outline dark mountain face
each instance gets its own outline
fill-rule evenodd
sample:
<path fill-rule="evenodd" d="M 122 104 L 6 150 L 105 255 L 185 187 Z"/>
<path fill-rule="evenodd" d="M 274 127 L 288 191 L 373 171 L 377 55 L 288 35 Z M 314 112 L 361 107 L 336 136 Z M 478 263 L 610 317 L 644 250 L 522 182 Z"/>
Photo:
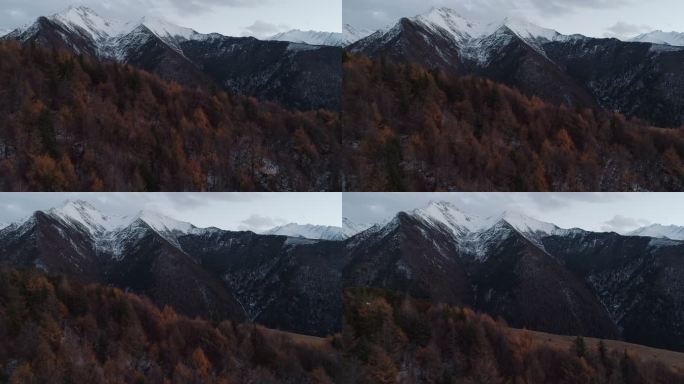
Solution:
<path fill-rule="evenodd" d="M 259 235 L 249 232 L 212 231 L 202 234 L 181 236 L 179 242 L 184 251 L 194 256 L 201 266 L 223 280 L 225 286 L 240 302 L 250 319 L 270 327 L 317 335 L 327 335 L 341 329 L 341 273 L 344 260 L 339 242 L 317 241 L 266 235 Z"/>
<path fill-rule="evenodd" d="M 662 127 L 675 127 L 684 125 L 684 69 L 681 65 L 684 61 L 684 48 L 664 46 L 646 43 L 624 42 L 614 39 L 593 39 L 587 38 L 560 42 L 551 42 L 544 44 L 543 48 L 549 59 L 560 66 L 568 75 L 592 94 L 599 105 L 607 110 L 615 110 L 630 116 L 635 116 Z"/>
<path fill-rule="evenodd" d="M 263 41 L 252 38 L 240 38 L 216 36 L 205 40 L 191 40 L 181 43 L 183 54 L 205 74 L 225 89 L 241 94 L 257 96 L 265 100 L 275 100 L 292 107 L 306 110 L 324 108 L 338 110 L 340 106 L 341 78 L 341 49 L 334 47 L 323 47 L 275 41 Z"/>
<path fill-rule="evenodd" d="M 126 288 L 149 296 L 159 305 L 171 305 L 182 313 L 214 319 L 248 319 L 275 328 L 323 336 L 341 330 L 342 290 L 348 287 L 370 287 L 381 288 L 422 299 L 467 306 L 503 318 L 513 326 L 564 334 L 613 338 L 684 351 L 682 328 L 684 313 L 684 243 L 676 241 L 574 230 L 522 231 L 504 218 L 480 231 L 455 230 L 449 224 L 413 213 L 400 213 L 385 227 L 374 227 L 345 241 L 322 241 L 210 229 L 194 229 L 184 232 L 159 230 L 142 219 L 105 236 L 39 211 L 27 223 L 0 231 L 0 263 L 17 267 L 35 267 L 54 273 Z"/>
<path fill-rule="evenodd" d="M 186 254 L 174 247 L 144 222 L 138 220 L 117 234 L 116 247 L 107 247 L 101 239 L 93 239 L 92 235 L 82 228 L 42 212 L 36 212 L 30 220 L 18 227 L 11 227 L 0 232 L 0 263 L 20 267 L 34 267 L 51 273 L 65 275 L 90 283 L 95 282 L 113 285 L 147 295 L 159 306 L 169 305 L 190 316 L 200 316 L 212 319 L 222 319 L 226 318 L 243 319 L 245 315 L 238 302 L 224 289 L 220 280 L 200 267 Z"/>
<path fill-rule="evenodd" d="M 452 238 L 444 232 L 436 232 L 432 229 L 425 227 L 424 223 L 405 213 L 400 213 L 393 221 L 380 231 L 363 233 L 349 240 L 349 263 L 345 266 L 344 277 L 344 285 L 352 287 L 376 287 L 406 293 L 414 297 L 456 304 L 469 302 L 469 280 L 464 263 L 454 254 L 455 246 Z"/>
<path fill-rule="evenodd" d="M 568 237 L 552 236 L 544 239 L 544 245 L 547 250 L 561 258 L 569 270 L 586 281 L 604 305 L 613 321 L 620 329 L 625 339 L 640 343 L 662 346 L 666 348 L 680 350 L 684 349 L 684 282 L 684 244 L 671 240 L 624 236 L 606 233 L 600 234 L 585 232 Z"/>
<path fill-rule="evenodd" d="M 474 240 L 457 240 L 445 230 L 437 231 L 422 221 L 406 214 L 400 214 L 388 230 L 369 235 L 356 243 L 351 249 L 350 261 L 345 270 L 345 286 L 370 286 L 406 293 L 417 298 L 468 306 L 506 319 L 511 325 L 564 334 L 579 334 L 611 338 L 617 337 L 618 332 L 600 303 L 584 283 L 550 255 L 543 251 L 506 223 L 499 223 L 480 237 L 478 247 L 472 248 Z M 471 251 L 479 247 L 482 253 L 479 257 Z"/>
<path fill-rule="evenodd" d="M 469 43 L 457 42 L 443 30 L 427 27 L 424 23 L 411 19 L 402 19 L 393 29 L 385 33 L 379 32 L 355 43 L 347 48 L 351 52 L 398 62 L 407 62 L 453 74 L 482 76 L 516 88 L 528 95 L 533 95 L 554 103 L 577 107 L 599 107 L 639 118 L 661 127 L 677 127 L 684 124 L 684 66 L 684 48 L 657 45 L 648 43 L 624 42 L 614 39 L 599 39 L 580 36 L 566 36 L 562 38 L 526 37 L 504 25 L 489 35 L 472 39 Z"/>
<path fill-rule="evenodd" d="M 156 74 L 165 80 L 174 81 L 186 86 L 207 88 L 216 87 L 242 95 L 253 96 L 261 100 L 278 102 L 288 107 L 302 110 L 327 109 L 340 110 L 341 76 L 341 49 L 336 47 L 316 46 L 276 41 L 263 41 L 252 38 L 238 38 L 219 35 L 192 35 L 195 37 L 169 36 L 161 37 L 143 24 L 126 34 L 105 42 L 94 40 L 89 33 L 78 28 L 70 28 L 63 24 L 42 16 L 33 26 L 25 31 L 16 31 L 3 38 L 18 40 L 26 44 L 36 44 L 45 48 L 65 49 L 76 54 L 107 60 L 114 60 L 129 64 Z"/>
<path fill-rule="evenodd" d="M 88 234 L 76 228 L 69 226 L 42 212 L 36 212 L 29 220 L 17 227 L 9 227 L 0 231 L 0 263 L 21 267 L 32 267 L 53 273 L 71 276 L 79 276 L 83 281 L 90 282 L 98 281 L 104 277 L 99 269 L 100 263 L 94 250 L 90 245 L 90 240 Z"/>

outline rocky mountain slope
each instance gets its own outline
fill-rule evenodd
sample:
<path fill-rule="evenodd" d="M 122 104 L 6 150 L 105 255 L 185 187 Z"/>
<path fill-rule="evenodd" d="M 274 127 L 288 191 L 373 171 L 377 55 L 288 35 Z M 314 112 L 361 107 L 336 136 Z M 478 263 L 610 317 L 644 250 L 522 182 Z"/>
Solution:
<path fill-rule="evenodd" d="M 347 287 L 375 287 L 429 301 L 465 305 L 506 320 L 510 325 L 561 334 L 616 339 L 675 350 L 683 350 L 684 293 L 684 242 L 640 236 L 624 236 L 614 233 L 595 233 L 577 229 L 563 229 L 511 211 L 490 217 L 478 217 L 448 203 L 435 202 L 424 208 L 398 214 L 388 223 L 370 228 L 346 240 L 328 241 L 220 230 L 215 228 L 202 229 L 150 213 L 115 219 L 98 213 L 86 204 L 76 202 L 58 209 L 35 213 L 30 219 L 0 231 L 0 263 L 16 267 L 34 267 L 53 273 L 114 285 L 150 296 L 156 304 L 170 304 L 183 313 L 211 318 L 246 318 L 274 328 L 315 335 L 327 335 L 341 328 L 341 291 Z"/>
<path fill-rule="evenodd" d="M 275 41 L 263 41 L 250 37 L 228 37 L 216 33 L 204 34 L 159 19 L 147 17 L 135 22 L 123 22 L 104 19 L 88 7 L 72 7 L 63 12 L 49 17 L 41 17 L 33 24 L 26 28 L 18 28 L 3 38 L 17 40 L 25 44 L 34 43 L 44 47 L 62 49 L 103 60 L 113 60 L 135 66 L 186 86 L 217 87 L 240 94 L 254 96 L 260 99 L 277 101 L 289 107 L 306 110 L 322 108 L 339 109 L 339 90 L 341 86 L 340 53 L 339 48 Z"/>
<path fill-rule="evenodd" d="M 563 35 L 555 31 L 537 26 L 526 21 L 510 18 L 486 25 L 480 25 L 464 18 L 455 11 L 447 8 L 434 8 L 428 13 L 411 18 L 403 18 L 388 30 L 381 30 L 349 46 L 349 52 L 396 61 L 414 63 L 431 69 L 435 68 L 454 74 L 482 76 L 519 89 L 525 94 L 538 96 L 553 103 L 571 106 L 597 107 L 641 118 L 661 127 L 677 127 L 684 124 L 684 71 L 680 64 L 684 59 L 684 48 L 657 44 L 593 38 L 579 35 Z"/>

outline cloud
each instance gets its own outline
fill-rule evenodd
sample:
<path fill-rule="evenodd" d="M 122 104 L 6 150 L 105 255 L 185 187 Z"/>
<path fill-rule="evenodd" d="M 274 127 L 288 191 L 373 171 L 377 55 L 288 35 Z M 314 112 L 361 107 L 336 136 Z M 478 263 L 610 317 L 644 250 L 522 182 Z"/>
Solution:
<path fill-rule="evenodd" d="M 286 223 L 286 221 L 281 219 L 275 219 L 257 214 L 253 214 L 248 218 L 242 221 L 238 229 L 243 230 L 248 230 L 256 232 L 264 231 Z"/>
<path fill-rule="evenodd" d="M 645 32 L 655 29 L 646 25 L 638 25 L 621 22 L 617 22 L 616 24 L 608 28 L 606 33 L 603 35 L 606 37 L 611 37 L 622 38 L 633 37 Z"/>
<path fill-rule="evenodd" d="M 245 28 L 245 32 L 243 32 L 243 36 L 253 36 L 259 38 L 267 38 L 279 33 L 291 30 L 289 26 L 282 24 L 277 25 L 260 20 L 257 20 L 252 24 L 246 27 Z"/>
<path fill-rule="evenodd" d="M 570 13 L 575 11 L 579 8 L 592 9 L 607 9 L 620 7 L 632 3 L 632 0 L 531 0 L 531 3 L 540 13 L 552 15 L 557 15 Z"/>
<path fill-rule="evenodd" d="M 611 220 L 607 221 L 603 224 L 602 229 L 607 232 L 611 232 L 624 233 L 650 224 L 649 220 L 640 219 L 636 219 L 628 217 L 621 215 L 615 215 Z"/>

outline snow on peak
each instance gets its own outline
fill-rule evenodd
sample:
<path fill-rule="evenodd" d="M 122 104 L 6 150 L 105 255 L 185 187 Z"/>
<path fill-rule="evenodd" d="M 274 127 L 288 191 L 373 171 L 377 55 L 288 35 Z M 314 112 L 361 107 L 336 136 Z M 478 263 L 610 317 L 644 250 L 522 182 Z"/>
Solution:
<path fill-rule="evenodd" d="M 673 225 L 668 225 L 655 224 L 640 228 L 631 232 L 627 233 L 627 235 L 634 236 L 640 236 L 658 238 L 668 239 L 673 240 L 684 240 L 684 227 Z"/>
<path fill-rule="evenodd" d="M 364 38 L 369 36 L 375 32 L 374 30 L 366 29 L 358 29 L 353 26 L 349 24 L 345 24 L 343 27 L 343 33 L 344 45 L 350 45 Z"/>
<path fill-rule="evenodd" d="M 667 32 L 660 30 L 645 33 L 637 36 L 629 40 L 635 42 L 643 42 L 663 45 L 678 46 L 684 46 L 684 33 L 676 32 L 675 31 Z"/>
<path fill-rule="evenodd" d="M 434 7 L 429 12 L 415 17 L 413 21 L 421 24 L 433 31 L 438 32 L 445 33 L 452 38 L 458 43 L 463 43 L 483 34 L 483 29 L 481 25 L 466 19 L 454 10 L 446 7 Z"/>
<path fill-rule="evenodd" d="M 79 200 L 77 201 L 67 201 L 61 207 L 53 208 L 46 212 L 49 215 L 64 222 L 77 225 L 92 235 L 101 234 L 116 229 L 122 225 L 122 221 L 117 218 L 107 216 L 92 205 L 85 201 Z"/>
<path fill-rule="evenodd" d="M 552 234 L 559 229 L 556 225 L 549 223 L 543 222 L 518 212 L 512 211 L 507 211 L 499 216 L 499 220 L 505 221 L 518 231 L 522 233 L 533 233 Z"/>
<path fill-rule="evenodd" d="M 299 238 L 322 240 L 329 240 L 338 241 L 346 239 L 348 236 L 346 235 L 341 227 L 328 226 L 305 224 L 307 225 L 302 225 L 295 223 L 290 223 L 285 225 L 276 227 L 263 233 L 265 234 L 285 236 Z"/>
<path fill-rule="evenodd" d="M 447 202 L 432 202 L 426 207 L 412 211 L 412 215 L 431 225 L 441 224 L 448 229 L 454 236 L 459 237 L 472 233 L 482 232 L 490 229 L 505 222 L 522 234 L 543 234 L 550 235 L 555 233 L 559 233 L 560 228 L 553 224 L 540 221 L 515 211 L 506 211 L 497 215 L 485 217 L 474 214 L 468 213 L 451 203 Z"/>
<path fill-rule="evenodd" d="M 0 37 L 3 37 L 7 35 L 13 31 L 12 29 L 0 28 Z"/>
<path fill-rule="evenodd" d="M 174 219 L 156 212 L 143 210 L 136 215 L 134 221 L 139 219 L 147 224 L 156 231 L 161 234 L 174 233 L 181 233 L 185 234 L 190 232 L 195 228 L 192 224 Z"/>
<path fill-rule="evenodd" d="M 365 231 L 378 224 L 358 223 L 346 217 L 343 217 L 343 230 L 347 237 L 351 237 L 357 234 Z"/>
<path fill-rule="evenodd" d="M 455 236 L 459 237 L 468 233 L 478 231 L 482 229 L 484 222 L 481 218 L 467 214 L 451 203 L 447 202 L 432 202 L 426 207 L 412 211 L 412 215 L 423 220 L 430 225 L 441 225 L 445 227 Z"/>
<path fill-rule="evenodd" d="M 171 38 L 182 38 L 188 40 L 199 34 L 199 33 L 189 28 L 182 27 L 159 18 L 145 16 L 141 20 L 139 24 L 144 26 L 156 35 L 162 39 Z"/>
<path fill-rule="evenodd" d="M 348 44 L 345 40 L 345 36 L 341 33 L 331 32 L 311 31 L 305 31 L 297 29 L 294 29 L 289 31 L 276 34 L 267 40 L 282 41 L 312 45 L 333 46 L 344 46 Z"/>
<path fill-rule="evenodd" d="M 71 6 L 66 10 L 51 17 L 51 20 L 59 23 L 71 30 L 76 30 L 87 33 L 94 41 L 103 41 L 126 32 L 127 28 L 127 23 L 122 22 L 115 20 L 108 20 L 103 18 L 91 9 L 84 6 Z"/>
<path fill-rule="evenodd" d="M 506 27 L 524 40 L 535 39 L 543 39 L 551 41 L 555 40 L 557 37 L 562 36 L 557 31 L 550 29 L 541 27 L 524 19 L 515 17 L 507 17 L 500 23 L 490 24 L 490 30 L 494 29 L 495 30 L 502 27 Z"/>

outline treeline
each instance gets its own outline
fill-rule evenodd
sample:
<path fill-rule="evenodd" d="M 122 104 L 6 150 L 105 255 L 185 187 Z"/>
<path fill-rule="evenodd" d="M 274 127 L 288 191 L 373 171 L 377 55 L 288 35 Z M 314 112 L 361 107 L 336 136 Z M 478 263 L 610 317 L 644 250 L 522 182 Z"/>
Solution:
<path fill-rule="evenodd" d="M 13 42 L 0 42 L 0 189 L 8 191 L 119 191 L 306 190 L 339 190 L 340 125 L 337 114 L 329 111 L 307 112 L 290 112 L 273 103 L 261 103 L 251 98 L 230 95 L 216 90 L 187 89 L 126 65 L 107 63 L 54 50 L 45 50 L 32 45 L 23 47 Z"/>
<path fill-rule="evenodd" d="M 661 364 L 645 363 L 626 352 L 608 350 L 603 344 L 589 345 L 579 340 L 571 349 L 541 346 L 522 336 L 515 336 L 502 324 L 468 310 L 410 300 L 382 291 L 370 289 L 349 289 L 344 294 L 345 329 L 342 334 L 323 339 L 279 333 L 250 324 L 217 323 L 181 316 L 169 307 L 159 309 L 146 299 L 99 285 L 83 285 L 61 277 L 47 276 L 39 272 L 1 269 L 0 277 L 0 382 L 17 383 L 362 383 L 640 383 L 682 383 L 684 377 Z"/>
<path fill-rule="evenodd" d="M 342 116 L 346 186 L 348 190 L 483 191 L 585 191 L 684 190 L 684 129 L 663 129 L 651 127 L 637 120 L 630 120 L 619 114 L 588 109 L 571 109 L 546 103 L 537 98 L 529 98 L 510 88 L 481 78 L 450 76 L 413 65 L 394 64 L 384 60 L 371 60 L 346 54 L 344 60 L 343 112 Z"/>
<path fill-rule="evenodd" d="M 609 350 L 601 340 L 593 346 L 578 336 L 571 347 L 535 342 L 529 334 L 514 334 L 501 322 L 496 322 L 488 316 L 476 314 L 470 310 L 408 299 L 403 296 L 374 289 L 363 288 L 345 291 L 344 300 L 345 327 L 339 341 L 349 360 L 359 362 L 358 383 L 532 383 L 619 383 L 623 384 L 652 383 L 684 383 L 684 376 L 659 363 L 645 362 L 625 351 Z"/>
<path fill-rule="evenodd" d="M 0 270 L 0 383 L 169 383 L 332 383 L 327 372 L 335 373 L 339 368 L 339 354 L 330 347 L 295 342 L 268 333 L 262 328 L 249 324 L 236 324 L 226 321 L 217 324 L 178 315 L 169 306 L 160 310 L 147 300 L 120 290 L 97 285 L 87 286 L 61 278 L 28 271 Z"/>

